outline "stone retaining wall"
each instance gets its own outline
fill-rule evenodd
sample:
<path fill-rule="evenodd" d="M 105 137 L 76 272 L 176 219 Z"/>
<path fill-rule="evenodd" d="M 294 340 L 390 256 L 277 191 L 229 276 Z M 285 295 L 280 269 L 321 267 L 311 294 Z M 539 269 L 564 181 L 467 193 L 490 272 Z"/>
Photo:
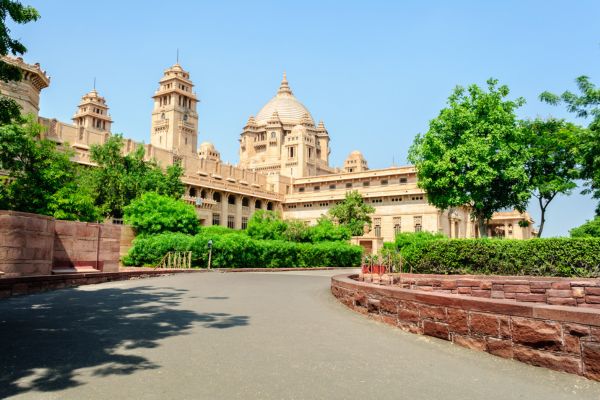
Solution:
<path fill-rule="evenodd" d="M 356 311 L 409 332 L 440 338 L 468 348 L 488 352 L 498 356 L 552 369 L 585 376 L 591 379 L 600 380 L 600 309 L 518 302 L 513 300 L 471 297 L 459 294 L 409 289 L 391 286 L 382 286 L 355 280 L 356 275 L 338 275 L 331 279 L 331 291 L 341 302 Z"/>
<path fill-rule="evenodd" d="M 600 279 L 596 279 L 548 277 L 498 276 L 489 276 L 474 275 L 470 276 L 411 274 L 392 275 L 393 284 L 403 288 L 444 293 L 460 294 L 468 296 L 498 299 L 507 299 L 522 302 L 529 302 L 596 308 L 600 308 Z M 383 282 L 389 284 L 391 276 L 383 277 Z M 371 281 L 369 275 L 365 275 L 364 280 Z"/>

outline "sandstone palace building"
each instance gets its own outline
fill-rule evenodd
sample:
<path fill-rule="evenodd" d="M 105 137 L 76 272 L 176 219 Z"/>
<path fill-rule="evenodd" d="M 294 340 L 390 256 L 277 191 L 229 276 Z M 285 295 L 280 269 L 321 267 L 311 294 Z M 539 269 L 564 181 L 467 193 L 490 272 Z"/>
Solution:
<path fill-rule="evenodd" d="M 421 231 L 441 232 L 450 237 L 474 237 L 478 235 L 476 224 L 471 220 L 467 206 L 443 211 L 428 204 L 426 193 L 418 187 L 415 168 L 410 166 L 369 169 L 367 161 L 359 151 L 353 151 L 339 168 L 330 166 L 331 139 L 323 121 L 316 123 L 308 109 L 295 97 L 285 75 L 274 97 L 254 115 L 250 116 L 239 137 L 239 164 L 234 165 L 223 162 L 212 143 L 204 142 L 198 146 L 198 100 L 190 74 L 177 63 L 165 71 L 152 98 L 151 127 L 149 145 L 125 139 L 125 152 L 144 145 L 147 159 L 155 159 L 164 166 L 180 161 L 185 171 L 182 179 L 186 187 L 185 199 L 196 207 L 198 217 L 203 225 L 219 225 L 245 230 L 249 217 L 258 209 L 280 211 L 285 219 L 297 219 L 312 224 L 333 205 L 344 199 L 346 192 L 356 189 L 374 209 L 371 231 L 356 241 L 373 250 L 377 242 L 393 240 L 395 233 Z M 70 124 L 50 118 L 37 117 L 46 128 L 45 137 L 75 150 L 74 162 L 91 165 L 89 150 L 92 145 L 104 143 L 111 134 L 112 120 L 106 100 L 95 89 L 81 97 Z M 38 115 L 40 92 L 51 83 L 39 64 L 29 65 L 21 59 L 5 58 L 4 60 L 21 68 L 25 77 L 21 82 L 0 83 L 0 93 L 15 98 L 27 113 Z M 520 239 L 532 237 L 532 226 L 522 227 L 521 221 L 531 222 L 529 215 L 509 211 L 496 213 L 490 222 L 489 235 Z"/>

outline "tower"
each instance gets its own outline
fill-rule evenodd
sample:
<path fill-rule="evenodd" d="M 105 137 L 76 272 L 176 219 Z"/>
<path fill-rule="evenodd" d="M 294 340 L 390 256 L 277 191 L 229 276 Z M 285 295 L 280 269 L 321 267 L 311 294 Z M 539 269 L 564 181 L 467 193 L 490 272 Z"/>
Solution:
<path fill-rule="evenodd" d="M 159 82 L 159 88 L 153 95 L 154 103 L 151 125 L 151 144 L 156 147 L 174 151 L 180 154 L 195 154 L 197 149 L 198 123 L 198 116 L 196 110 L 197 98 L 192 89 L 194 85 L 190 79 L 189 74 L 178 63 L 164 71 L 164 75 Z"/>
<path fill-rule="evenodd" d="M 109 108 L 105 99 L 99 95 L 95 88 L 93 90 L 83 96 L 76 112 L 72 119 L 76 127 L 85 130 L 91 130 L 107 132 L 111 131 L 112 120 L 108 112 Z"/>

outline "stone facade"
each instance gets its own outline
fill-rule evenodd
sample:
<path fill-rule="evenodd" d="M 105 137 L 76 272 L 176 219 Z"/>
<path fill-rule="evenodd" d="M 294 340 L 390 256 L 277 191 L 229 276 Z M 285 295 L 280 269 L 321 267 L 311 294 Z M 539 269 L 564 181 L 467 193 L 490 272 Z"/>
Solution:
<path fill-rule="evenodd" d="M 411 333 L 426 335 L 449 341 L 457 345 L 534 365 L 585 376 L 591 379 L 600 380 L 600 310 L 580 307 L 568 307 L 534 303 L 514 302 L 502 299 L 492 299 L 472 297 L 451 293 L 436 292 L 394 287 L 388 287 L 356 281 L 346 274 L 332 277 L 331 292 L 345 305 L 358 312 Z M 410 274 L 403 274 L 404 278 L 411 280 Z M 480 287 L 486 284 L 481 280 L 476 286 Z M 459 281 L 460 277 L 453 279 Z"/>
<path fill-rule="evenodd" d="M 358 151 L 351 152 L 342 169 L 329 166 L 330 142 L 329 133 L 322 122 L 316 124 L 307 108 L 293 95 L 285 74 L 277 93 L 254 117 L 250 117 L 240 136 L 240 164 L 236 166 L 222 162 L 219 153 L 212 144 L 205 142 L 197 148 L 198 116 L 197 109 L 198 99 L 189 73 L 178 63 L 165 70 L 154 95 L 151 121 L 150 144 L 144 145 L 126 138 L 124 152 L 130 152 L 143 145 L 147 159 L 154 159 L 164 167 L 179 161 L 185 170 L 182 180 L 186 187 L 185 200 L 194 205 L 202 225 L 220 225 L 243 230 L 254 211 L 260 209 L 281 211 L 284 218 L 302 220 L 311 225 L 332 206 L 341 201 L 348 190 L 358 190 L 368 203 L 375 208 L 371 236 L 390 242 L 398 232 L 430 231 L 443 233 L 450 237 L 475 237 L 479 234 L 466 206 L 442 211 L 428 204 L 425 192 L 417 187 L 415 167 L 408 166 L 369 170 L 366 158 Z M 38 118 L 46 128 L 45 137 L 75 150 L 74 162 L 92 166 L 89 150 L 91 146 L 105 143 L 110 136 L 112 122 L 107 101 L 94 89 L 83 97 L 73 118 L 74 124 L 63 123 L 54 119 Z M 40 91 L 50 83 L 38 65 L 31 66 L 9 58 L 10 62 L 20 63 L 28 79 L 8 87 L 0 86 L 4 93 L 19 100 L 26 111 L 37 115 Z M 490 225 L 489 235 L 520 239 L 530 238 L 533 233 L 529 215 L 511 211 L 495 214 Z M 524 221 L 530 225 L 522 227 Z"/>

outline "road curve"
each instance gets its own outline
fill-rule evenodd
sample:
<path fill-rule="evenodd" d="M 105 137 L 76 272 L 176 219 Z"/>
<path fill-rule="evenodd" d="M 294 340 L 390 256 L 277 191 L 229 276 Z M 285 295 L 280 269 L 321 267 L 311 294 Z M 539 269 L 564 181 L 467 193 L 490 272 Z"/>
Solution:
<path fill-rule="evenodd" d="M 176 275 L 157 278 L 92 285 L 0 301 L 0 398 L 31 399 L 376 399 L 600 399 L 600 384 L 579 377 L 530 366 L 459 347 L 437 339 L 409 334 L 359 315 L 339 304 L 329 292 L 329 277 L 341 271 L 279 272 L 275 273 L 213 273 Z"/>

